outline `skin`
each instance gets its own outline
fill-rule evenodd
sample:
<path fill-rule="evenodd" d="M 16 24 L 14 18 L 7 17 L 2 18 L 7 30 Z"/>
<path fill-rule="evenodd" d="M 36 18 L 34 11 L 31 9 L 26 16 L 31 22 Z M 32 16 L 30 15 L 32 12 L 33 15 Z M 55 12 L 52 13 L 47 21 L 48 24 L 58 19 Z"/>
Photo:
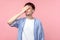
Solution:
<path fill-rule="evenodd" d="M 25 12 L 26 17 L 30 19 L 33 19 L 33 16 L 32 15 L 34 11 L 31 6 L 29 6 L 29 10 L 28 8 Z"/>
<path fill-rule="evenodd" d="M 26 17 L 26 18 L 33 19 L 33 16 L 32 15 L 34 11 L 31 6 L 27 5 L 23 8 L 22 8 L 20 12 L 11 18 L 7 21 L 8 24 L 12 24 L 15 20 L 23 14 L 25 13 Z"/>

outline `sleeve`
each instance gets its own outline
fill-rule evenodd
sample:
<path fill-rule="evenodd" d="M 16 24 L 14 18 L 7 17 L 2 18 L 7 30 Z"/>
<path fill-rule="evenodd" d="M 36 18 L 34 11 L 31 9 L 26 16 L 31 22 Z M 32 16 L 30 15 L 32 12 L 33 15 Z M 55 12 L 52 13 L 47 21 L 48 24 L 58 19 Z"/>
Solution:
<path fill-rule="evenodd" d="M 11 24 L 8 25 L 12 27 L 17 27 L 18 28 L 19 21 L 22 19 L 20 18 L 21 19 L 17 19 Z"/>
<path fill-rule="evenodd" d="M 43 23 L 39 22 L 38 31 L 38 40 L 44 40 L 44 33 L 43 29 L 42 24 Z"/>

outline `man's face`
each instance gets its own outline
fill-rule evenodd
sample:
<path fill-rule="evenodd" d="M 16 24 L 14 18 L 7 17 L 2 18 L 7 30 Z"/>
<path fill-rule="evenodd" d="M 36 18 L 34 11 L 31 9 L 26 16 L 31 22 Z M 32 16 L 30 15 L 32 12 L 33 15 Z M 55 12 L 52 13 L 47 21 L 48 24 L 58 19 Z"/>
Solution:
<path fill-rule="evenodd" d="M 26 16 L 28 16 L 32 15 L 34 11 L 31 6 L 28 5 L 29 7 L 30 8 L 25 11 Z"/>

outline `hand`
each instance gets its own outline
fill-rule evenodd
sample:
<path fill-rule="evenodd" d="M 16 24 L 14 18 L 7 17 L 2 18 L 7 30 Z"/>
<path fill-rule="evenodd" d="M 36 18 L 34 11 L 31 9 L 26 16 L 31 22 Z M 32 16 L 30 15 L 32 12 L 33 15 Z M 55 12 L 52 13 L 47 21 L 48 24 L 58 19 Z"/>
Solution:
<path fill-rule="evenodd" d="M 26 5 L 28 6 L 26 6 L 21 10 L 24 12 L 30 8 L 30 6 Z"/>

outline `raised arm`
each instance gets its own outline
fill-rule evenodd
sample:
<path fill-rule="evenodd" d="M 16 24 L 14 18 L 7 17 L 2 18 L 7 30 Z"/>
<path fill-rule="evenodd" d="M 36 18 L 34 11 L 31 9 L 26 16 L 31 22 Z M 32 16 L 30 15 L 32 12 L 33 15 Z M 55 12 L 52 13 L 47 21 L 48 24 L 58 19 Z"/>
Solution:
<path fill-rule="evenodd" d="M 7 23 L 10 24 L 11 24 L 20 16 L 28 9 L 29 9 L 29 6 L 28 5 L 26 6 L 23 8 L 22 8 L 21 12 L 20 12 L 11 18 L 9 19 Z"/>

